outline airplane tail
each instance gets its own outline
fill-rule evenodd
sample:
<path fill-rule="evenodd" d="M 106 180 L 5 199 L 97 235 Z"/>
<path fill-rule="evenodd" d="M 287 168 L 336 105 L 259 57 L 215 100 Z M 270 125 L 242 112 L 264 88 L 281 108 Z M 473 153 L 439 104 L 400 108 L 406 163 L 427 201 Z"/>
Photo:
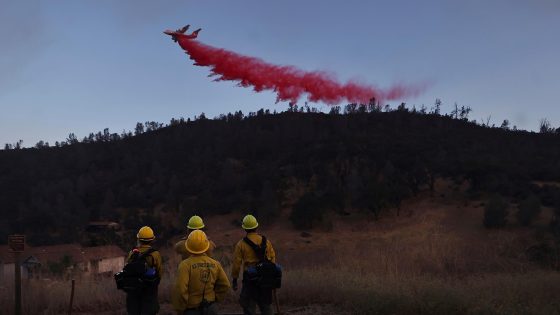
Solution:
<path fill-rule="evenodd" d="M 183 33 L 183 34 L 187 31 L 190 26 L 191 25 L 187 25 L 182 28 L 177 30 L 177 33 Z"/>
<path fill-rule="evenodd" d="M 201 28 L 200 28 L 196 30 L 190 35 L 195 36 L 192 38 L 196 38 L 198 35 L 198 34 L 201 30 Z"/>

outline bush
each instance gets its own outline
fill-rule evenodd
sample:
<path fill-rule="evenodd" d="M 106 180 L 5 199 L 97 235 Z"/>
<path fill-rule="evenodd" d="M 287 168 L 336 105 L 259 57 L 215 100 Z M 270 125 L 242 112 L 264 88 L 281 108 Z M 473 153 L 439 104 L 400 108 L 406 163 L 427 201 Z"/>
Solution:
<path fill-rule="evenodd" d="M 521 202 L 518 207 L 517 218 L 520 224 L 524 226 L 529 226 L 536 217 L 540 214 L 541 210 L 541 205 L 540 201 L 538 197 L 534 195 L 530 195 L 530 196 Z"/>
<path fill-rule="evenodd" d="M 319 197 L 312 193 L 307 193 L 301 197 L 294 205 L 289 219 L 293 223 L 295 228 L 300 229 L 309 229 L 318 223 L 322 221 L 325 209 L 322 207 L 322 203 Z"/>
<path fill-rule="evenodd" d="M 487 202 L 485 206 L 484 217 L 484 226 L 487 228 L 499 228 L 505 226 L 507 222 L 508 210 L 508 205 L 507 201 L 500 196 L 494 196 Z"/>

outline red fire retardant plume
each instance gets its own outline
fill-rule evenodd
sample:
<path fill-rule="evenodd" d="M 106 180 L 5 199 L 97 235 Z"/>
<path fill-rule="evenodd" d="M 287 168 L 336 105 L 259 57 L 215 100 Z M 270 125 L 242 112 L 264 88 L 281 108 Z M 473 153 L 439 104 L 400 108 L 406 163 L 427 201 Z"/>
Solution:
<path fill-rule="evenodd" d="M 383 90 L 370 85 L 365 85 L 351 81 L 344 84 L 339 83 L 329 74 L 317 71 L 311 72 L 303 71 L 292 66 L 282 66 L 270 64 L 260 59 L 246 56 L 220 48 L 216 48 L 185 37 L 178 37 L 178 43 L 194 61 L 194 65 L 211 67 L 212 75 L 218 76 L 217 81 L 225 80 L 238 81 L 240 86 L 251 87 L 257 92 L 271 90 L 277 93 L 277 101 L 285 101 L 296 102 L 302 95 L 306 94 L 310 102 L 322 102 L 332 105 L 338 104 L 345 101 L 353 103 L 362 103 L 367 104 L 372 97 L 379 101 L 396 100 L 418 95 L 424 90 L 424 86 L 407 86 L 399 85 Z"/>

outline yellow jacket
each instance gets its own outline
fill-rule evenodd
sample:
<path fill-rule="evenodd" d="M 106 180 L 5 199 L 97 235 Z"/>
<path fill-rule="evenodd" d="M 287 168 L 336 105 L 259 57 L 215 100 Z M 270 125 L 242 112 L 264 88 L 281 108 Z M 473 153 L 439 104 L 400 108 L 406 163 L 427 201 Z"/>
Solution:
<path fill-rule="evenodd" d="M 154 251 L 156 252 L 153 252 L 145 258 L 148 265 L 151 267 L 155 268 L 158 276 L 160 279 L 162 276 L 162 259 L 160 254 L 159 251 Z M 137 247 L 141 254 L 142 253 L 146 252 L 147 250 L 151 248 L 151 246 L 146 244 L 142 244 Z M 128 263 L 130 259 L 133 252 L 134 251 L 130 251 L 127 257 L 127 261 Z"/>
<path fill-rule="evenodd" d="M 260 261 L 253 250 L 242 238 L 236 245 L 234 250 L 232 270 L 232 278 L 237 279 L 239 275 L 241 268 L 242 263 L 243 265 L 243 271 L 247 270 L 248 267 L 256 265 Z M 268 239 L 267 241 L 266 248 L 266 256 L 270 261 L 275 262 L 275 253 L 271 243 Z M 247 237 L 254 243 L 259 246 L 261 245 L 262 241 L 262 236 L 256 233 L 252 232 L 247 234 Z"/>
<path fill-rule="evenodd" d="M 174 248 L 176 253 L 180 255 L 182 259 L 183 260 L 188 258 L 191 254 L 186 249 L 185 245 L 186 237 L 184 237 L 175 244 Z M 210 244 L 209 248 L 206 252 L 207 256 L 212 257 L 213 252 L 216 247 L 216 245 L 213 241 L 209 239 Z"/>
<path fill-rule="evenodd" d="M 204 294 L 204 299 L 210 302 L 223 300 L 230 287 L 229 281 L 220 263 L 204 254 L 193 255 L 179 263 L 176 281 L 172 291 L 171 297 L 173 308 L 178 311 L 183 311 L 187 309 L 198 307 L 201 302 Z"/>

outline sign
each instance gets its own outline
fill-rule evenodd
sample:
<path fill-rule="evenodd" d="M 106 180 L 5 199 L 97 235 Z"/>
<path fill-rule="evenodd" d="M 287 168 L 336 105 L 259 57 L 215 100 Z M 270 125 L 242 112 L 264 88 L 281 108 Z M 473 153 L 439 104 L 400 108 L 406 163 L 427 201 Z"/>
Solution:
<path fill-rule="evenodd" d="M 25 235 L 9 235 L 8 238 L 8 244 L 10 249 L 14 252 L 19 253 L 24 251 L 25 245 Z"/>

